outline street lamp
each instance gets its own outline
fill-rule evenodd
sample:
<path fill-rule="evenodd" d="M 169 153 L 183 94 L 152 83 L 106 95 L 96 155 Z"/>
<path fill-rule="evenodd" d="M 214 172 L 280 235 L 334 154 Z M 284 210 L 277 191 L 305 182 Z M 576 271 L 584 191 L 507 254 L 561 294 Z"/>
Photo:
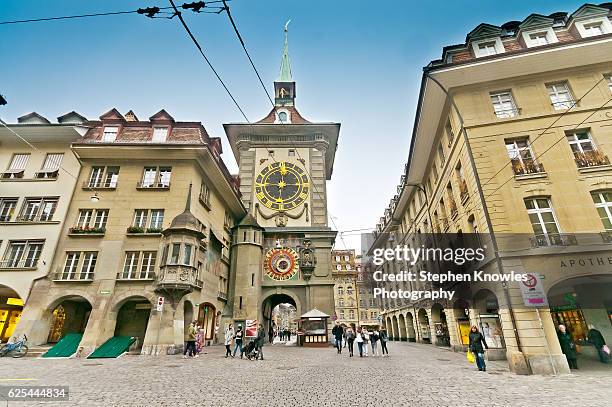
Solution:
<path fill-rule="evenodd" d="M 7 102 L 3 95 L 0 94 L 0 105 L 6 105 L 7 103 Z"/>
<path fill-rule="evenodd" d="M 90 199 L 92 203 L 96 203 L 99 202 L 100 198 L 97 192 L 93 192 L 95 193 L 90 197 Z"/>

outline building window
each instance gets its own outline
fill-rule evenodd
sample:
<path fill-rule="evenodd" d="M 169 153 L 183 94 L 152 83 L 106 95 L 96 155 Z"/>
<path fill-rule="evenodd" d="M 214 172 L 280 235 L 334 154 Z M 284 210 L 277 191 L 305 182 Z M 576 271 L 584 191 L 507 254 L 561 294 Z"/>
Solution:
<path fill-rule="evenodd" d="M 338 287 L 337 290 L 338 296 L 342 296 L 344 292 L 343 291 L 343 287 Z"/>
<path fill-rule="evenodd" d="M 546 245 L 555 244 L 555 242 L 559 240 L 559 229 L 549 198 L 541 197 L 543 198 L 528 198 L 524 200 L 527 210 L 538 244 L 539 245 Z"/>
<path fill-rule="evenodd" d="M 524 139 L 506 140 L 506 147 L 515 175 L 520 175 L 545 172 L 543 166 L 535 161 L 528 138 L 522 138 Z"/>
<path fill-rule="evenodd" d="M 166 141 L 168 133 L 168 127 L 154 127 L 153 129 L 152 142 L 155 143 L 163 143 Z"/>
<path fill-rule="evenodd" d="M 47 154 L 41 170 L 36 173 L 35 176 L 37 178 L 57 178 L 59 170 L 63 157 L 64 153 L 50 153 Z"/>
<path fill-rule="evenodd" d="M 612 74 L 608 74 L 610 75 L 606 75 L 606 80 L 610 91 L 612 94 Z"/>
<path fill-rule="evenodd" d="M 43 247 L 44 241 L 38 240 L 23 240 L 21 241 L 10 241 L 7 248 L 5 255 L 0 267 L 7 268 L 32 268 L 36 267 Z"/>
<path fill-rule="evenodd" d="M 342 266 L 341 264 L 337 264 L 336 267 L 337 270 L 340 271 L 342 270 Z"/>
<path fill-rule="evenodd" d="M 296 155 L 296 151 L 293 149 L 289 149 L 288 152 L 288 156 L 292 157 Z"/>
<path fill-rule="evenodd" d="M 355 314 L 354 310 L 350 309 L 352 310 L 349 310 L 349 319 L 353 320 L 355 318 Z"/>
<path fill-rule="evenodd" d="M 56 278 L 60 280 L 93 280 L 93 276 L 97 259 L 98 252 L 68 252 L 63 270 Z"/>
<path fill-rule="evenodd" d="M 538 33 L 534 33 L 529 35 L 530 41 L 532 45 L 536 46 L 541 45 L 545 45 L 549 44 L 548 36 L 546 32 L 540 32 Z"/>
<path fill-rule="evenodd" d="M 489 42 L 478 44 L 479 55 L 477 56 L 486 56 L 493 55 L 497 54 L 496 45 L 495 41 L 491 41 L 493 42 Z"/>
<path fill-rule="evenodd" d="M 146 226 L 147 218 L 148 214 L 148 210 L 144 209 L 139 209 L 135 210 L 134 220 L 132 226 L 138 228 L 143 228 L 143 230 Z"/>
<path fill-rule="evenodd" d="M 347 295 L 352 296 L 353 294 L 353 288 L 349 286 L 348 288 L 347 286 Z"/>
<path fill-rule="evenodd" d="M 191 260 L 192 246 L 191 244 L 184 244 L 183 247 L 183 257 L 182 264 L 186 265 L 190 265 L 192 264 Z"/>
<path fill-rule="evenodd" d="M 370 307 L 375 307 L 375 298 L 370 298 Z"/>
<path fill-rule="evenodd" d="M 139 252 L 126 252 L 122 277 L 124 279 L 130 279 L 134 277 L 138 269 Z"/>
<path fill-rule="evenodd" d="M 344 299 L 340 298 L 338 301 L 339 307 L 343 307 L 344 305 Z"/>
<path fill-rule="evenodd" d="M 109 209 L 80 209 L 79 214 L 76 225 L 76 229 L 81 230 L 89 230 L 94 229 L 94 232 L 97 231 L 103 232 L 105 229 L 109 214 Z M 74 227 L 72 231 L 74 231 Z"/>
<path fill-rule="evenodd" d="M 17 178 L 23 178 L 24 174 L 30 154 L 14 154 L 10 163 L 6 171 L 2 173 L 2 178 L 8 179 Z"/>
<path fill-rule="evenodd" d="M 199 195 L 199 199 L 201 203 L 210 208 L 210 190 L 206 183 L 202 182 Z"/>
<path fill-rule="evenodd" d="M 103 132 L 103 142 L 114 142 L 116 139 L 118 132 L 118 127 L 116 126 L 105 126 Z"/>
<path fill-rule="evenodd" d="M 548 84 L 547 88 L 551 101 L 552 105 L 555 110 L 562 110 L 571 108 L 574 104 L 574 99 L 570 91 L 569 86 L 567 82 L 560 82 L 562 83 Z"/>
<path fill-rule="evenodd" d="M 590 37 L 594 36 L 603 35 L 604 34 L 602 22 L 594 22 L 592 23 L 588 23 L 583 25 L 585 36 L 586 37 Z"/>
<path fill-rule="evenodd" d="M 90 188 L 116 188 L 118 179 L 119 169 L 121 167 L 92 167 L 92 168 L 87 186 Z"/>
<path fill-rule="evenodd" d="M 20 221 L 29 222 L 39 222 L 51 221 L 58 204 L 58 198 L 26 198 L 23 205 L 19 219 Z"/>
<path fill-rule="evenodd" d="M 444 164 L 445 160 L 445 156 L 443 146 L 440 144 L 437 149 L 438 154 L 440 161 L 441 168 Z"/>
<path fill-rule="evenodd" d="M 367 312 L 365 311 L 361 311 L 361 319 L 363 320 L 367 320 Z"/>
<path fill-rule="evenodd" d="M 518 110 L 515 103 L 513 98 L 511 92 L 507 91 L 491 93 L 490 96 L 494 110 L 495 114 L 498 118 L 507 118 L 516 117 L 518 114 Z"/>
<path fill-rule="evenodd" d="M 179 263 L 180 245 L 179 243 L 173 243 L 172 246 L 171 256 L 170 260 L 170 264 L 177 264 Z"/>
<path fill-rule="evenodd" d="M 608 190 L 602 191 L 591 192 L 592 198 L 601 220 L 606 231 L 612 231 L 612 190 Z"/>
<path fill-rule="evenodd" d="M 581 130 L 567 135 L 566 137 L 574 155 L 576 163 L 580 168 L 606 165 L 610 164 L 609 158 L 600 150 L 596 146 L 592 139 L 590 132 L 587 130 Z"/>
<path fill-rule="evenodd" d="M 171 167 L 145 167 L 144 169 L 142 181 L 139 185 L 140 188 L 169 188 L 170 184 L 171 174 Z"/>
<path fill-rule="evenodd" d="M 345 314 L 344 310 L 340 310 L 340 319 L 345 319 Z"/>
<path fill-rule="evenodd" d="M 226 211 L 225 210 L 224 217 L 224 227 L 230 230 L 233 225 L 232 217 L 230 212 Z"/>
<path fill-rule="evenodd" d="M 340 256 L 336 255 L 338 256 L 335 256 L 335 260 L 336 262 L 340 262 Z"/>
<path fill-rule="evenodd" d="M 346 264 L 346 270 L 349 271 L 351 270 L 351 265 L 350 264 Z"/>
<path fill-rule="evenodd" d="M 18 200 L 17 198 L 0 198 L 0 222 L 7 222 L 11 221 L 11 220 L 16 208 Z"/>
<path fill-rule="evenodd" d="M 151 218 L 149 228 L 152 229 L 160 230 L 163 228 L 164 214 L 164 209 L 154 209 L 152 210 L 151 211 Z"/>

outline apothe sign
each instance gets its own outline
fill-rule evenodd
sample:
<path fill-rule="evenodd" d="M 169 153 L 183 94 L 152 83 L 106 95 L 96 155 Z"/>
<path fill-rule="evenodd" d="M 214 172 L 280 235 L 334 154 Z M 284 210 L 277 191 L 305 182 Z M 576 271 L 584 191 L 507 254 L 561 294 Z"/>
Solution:
<path fill-rule="evenodd" d="M 527 278 L 519 283 L 525 307 L 548 307 L 548 303 L 545 291 L 539 274 L 535 273 L 526 273 Z"/>

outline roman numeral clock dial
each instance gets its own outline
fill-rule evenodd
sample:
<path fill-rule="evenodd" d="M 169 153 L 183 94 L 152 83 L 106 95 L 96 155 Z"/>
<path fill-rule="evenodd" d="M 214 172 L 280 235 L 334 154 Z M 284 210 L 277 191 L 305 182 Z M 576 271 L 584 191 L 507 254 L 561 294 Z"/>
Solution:
<path fill-rule="evenodd" d="M 275 162 L 262 169 L 256 178 L 255 187 L 255 193 L 257 198 L 261 204 L 270 209 L 281 212 L 291 210 L 304 203 L 308 196 L 310 187 L 308 177 L 303 169 L 292 163 L 291 162 Z"/>

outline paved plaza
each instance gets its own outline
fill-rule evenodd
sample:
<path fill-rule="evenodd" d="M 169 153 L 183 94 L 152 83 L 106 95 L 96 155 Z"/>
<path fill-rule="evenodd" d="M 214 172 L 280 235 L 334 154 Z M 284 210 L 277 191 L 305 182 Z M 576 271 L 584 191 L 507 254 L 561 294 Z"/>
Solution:
<path fill-rule="evenodd" d="M 43 402 L 38 405 L 126 406 L 236 406 L 240 402 L 263 407 L 274 406 L 390 405 L 403 406 L 465 406 L 469 405 L 492 406 L 601 406 L 612 400 L 612 365 L 600 366 L 557 377 L 519 376 L 509 373 L 504 362 L 490 362 L 486 373 L 479 372 L 466 362 L 464 355 L 426 345 L 390 342 L 390 358 L 349 358 L 347 354 L 337 355 L 333 348 L 309 349 L 277 345 L 264 347 L 266 361 L 253 361 L 223 358 L 224 348 L 220 346 L 206 348 L 207 353 L 195 359 L 185 360 L 178 356 L 151 357 L 147 356 L 129 356 L 107 360 L 65 359 L 49 360 L 26 358 L 20 360 L 5 358 L 0 360 L 3 367 L 0 385 L 70 385 L 70 401 L 58 403 Z M 12 402 L 8 405 L 37 405 L 33 403 Z M 356 400 L 349 404 L 342 400 Z"/>

